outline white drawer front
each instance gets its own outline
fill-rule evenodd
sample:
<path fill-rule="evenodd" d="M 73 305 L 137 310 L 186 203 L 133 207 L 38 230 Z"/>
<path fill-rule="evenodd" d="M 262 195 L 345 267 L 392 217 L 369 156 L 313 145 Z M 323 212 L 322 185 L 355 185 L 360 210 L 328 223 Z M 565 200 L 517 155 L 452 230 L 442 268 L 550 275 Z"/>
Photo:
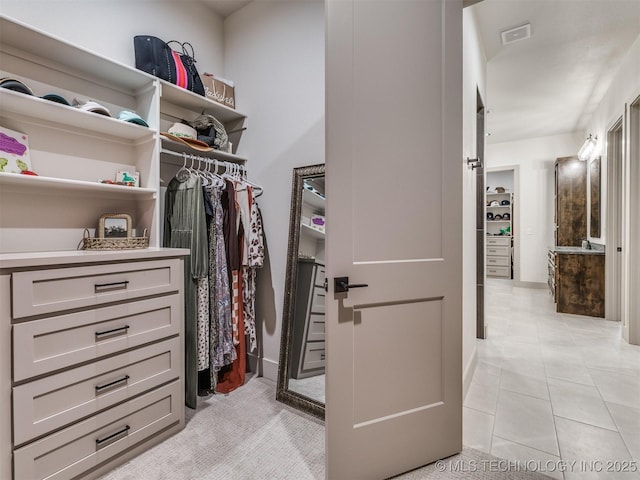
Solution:
<path fill-rule="evenodd" d="M 176 294 L 138 301 L 133 303 L 124 304 L 20 323 L 13 325 L 13 344 L 21 347 L 14 349 L 13 375 L 16 382 L 38 375 L 53 371 L 164 338 L 179 333 L 181 328 L 182 310 L 181 296 Z"/>
<path fill-rule="evenodd" d="M 486 252 L 488 256 L 509 256 L 510 252 L 510 248 L 509 247 L 501 246 L 487 246 L 486 248 Z"/>
<path fill-rule="evenodd" d="M 510 266 L 510 258 L 508 257 L 494 257 L 488 256 L 486 259 L 486 265 L 489 266 Z"/>
<path fill-rule="evenodd" d="M 325 341 L 325 315 L 311 314 L 309 317 L 309 323 L 307 333 L 307 341 Z"/>
<path fill-rule="evenodd" d="M 316 286 L 324 288 L 325 276 L 325 267 L 323 266 L 318 265 L 316 269 L 316 274 L 315 278 L 314 283 Z"/>
<path fill-rule="evenodd" d="M 43 378 L 15 387 L 13 393 L 14 445 L 19 445 L 31 439 L 66 425 L 167 382 L 178 378 L 181 370 L 180 339 L 176 337 L 168 340 Z"/>
<path fill-rule="evenodd" d="M 508 267 L 491 267 L 487 266 L 486 273 L 488 276 L 499 277 L 505 277 L 510 278 L 510 268 Z"/>
<path fill-rule="evenodd" d="M 59 480 L 73 478 L 109 459 L 169 426 L 180 421 L 181 417 L 180 411 L 183 407 L 182 382 L 174 382 L 105 411 L 97 415 L 14 451 L 14 478 L 34 480 L 38 479 Z"/>
<path fill-rule="evenodd" d="M 303 370 L 309 370 L 321 368 L 325 367 L 325 342 L 311 342 L 306 344 L 304 355 L 303 366 Z"/>
<path fill-rule="evenodd" d="M 318 313 L 325 313 L 325 293 L 324 289 L 319 287 L 315 287 L 313 291 L 312 301 L 311 308 L 311 312 Z"/>
<path fill-rule="evenodd" d="M 506 246 L 510 246 L 511 242 L 511 241 L 510 237 L 487 237 L 486 240 L 486 245 L 495 245 Z"/>
<path fill-rule="evenodd" d="M 12 274 L 12 282 L 13 318 L 19 318 L 92 306 L 170 292 L 177 291 L 181 287 L 182 272 L 179 259 L 164 259 L 152 261 L 137 262 L 18 272 Z"/>

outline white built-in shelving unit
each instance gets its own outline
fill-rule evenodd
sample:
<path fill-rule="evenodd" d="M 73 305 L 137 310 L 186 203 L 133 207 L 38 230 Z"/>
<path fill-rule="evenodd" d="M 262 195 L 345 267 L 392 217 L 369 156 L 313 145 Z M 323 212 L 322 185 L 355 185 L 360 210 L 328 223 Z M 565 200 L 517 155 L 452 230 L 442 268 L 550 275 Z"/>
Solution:
<path fill-rule="evenodd" d="M 195 155 L 199 158 L 246 165 L 248 159 L 235 153 L 246 124 L 245 114 L 147 74 L 127 65 L 121 64 L 7 17 L 0 17 L 0 77 L 12 77 L 28 85 L 34 92 L 33 96 L 0 88 L 0 126 L 28 135 L 32 169 L 38 177 L 0 172 L 0 253 L 76 250 L 86 227 L 94 236 L 99 216 L 109 213 L 126 213 L 132 217 L 134 232 L 141 234 L 144 228 L 150 233 L 150 247 L 160 247 L 162 243 L 161 199 L 160 188 L 184 164 L 184 155 Z M 199 152 L 161 136 L 173 123 L 192 120 L 202 113 L 211 114 L 224 124 L 234 148 L 232 152 Z M 67 99 L 93 100 L 110 109 L 112 118 L 39 98 L 47 93 L 56 93 Z M 140 188 L 99 183 L 103 180 L 114 180 L 117 170 L 140 172 Z M 117 120 L 117 114 L 123 110 L 134 111 L 147 121 L 149 128 Z"/>
<path fill-rule="evenodd" d="M 32 88 L 34 96 L 0 88 L 0 126 L 28 136 L 31 169 L 37 176 L 0 172 L 0 478 L 95 478 L 180 430 L 184 425 L 183 257 L 189 250 L 162 248 L 162 189 L 182 165 L 185 155 L 197 155 L 198 161 L 218 161 L 246 165 L 247 159 L 235 153 L 246 124 L 246 115 L 0 14 L 0 77 L 12 77 Z M 198 152 L 162 137 L 174 122 L 191 121 L 202 113 L 214 115 L 224 125 L 235 148 L 230 152 Z M 92 237 L 103 214 L 126 214 L 132 217 L 134 235 L 149 234 L 149 249 L 104 251 L 77 250 L 87 229 Z M 110 109 L 112 118 L 40 98 L 52 92 L 69 100 L 92 100 Z M 101 180 L 115 180 L 117 170 L 140 173 L 139 187 L 106 184 Z M 149 124 L 148 128 L 116 119 L 121 110 L 135 111 Z"/>
<path fill-rule="evenodd" d="M 489 277 L 512 278 L 512 274 L 513 270 L 512 266 L 513 228 L 513 194 L 508 192 L 503 193 L 486 193 L 486 209 L 487 217 L 485 221 L 486 241 L 486 273 Z M 495 216 L 503 217 L 505 214 L 509 214 L 507 219 L 501 218 L 496 220 Z M 489 214 L 492 214 L 493 219 L 489 219 Z M 505 201 L 509 203 L 503 205 Z M 494 205 L 496 201 L 499 205 Z"/>

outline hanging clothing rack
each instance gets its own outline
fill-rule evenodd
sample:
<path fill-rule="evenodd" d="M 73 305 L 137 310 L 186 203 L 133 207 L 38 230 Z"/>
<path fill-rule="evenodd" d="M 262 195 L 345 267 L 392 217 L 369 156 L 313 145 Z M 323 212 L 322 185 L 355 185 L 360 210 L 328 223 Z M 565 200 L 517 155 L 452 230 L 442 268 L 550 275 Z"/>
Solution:
<path fill-rule="evenodd" d="M 216 172 L 218 167 L 224 167 L 224 173 L 229 172 L 234 172 L 239 173 L 241 180 L 257 189 L 256 192 L 256 196 L 260 196 L 263 192 L 263 188 L 261 186 L 249 181 L 247 178 L 247 170 L 245 165 L 227 161 L 223 161 L 212 158 L 204 157 L 189 153 L 181 153 L 161 148 L 160 153 L 178 157 L 183 159 L 188 158 L 198 162 L 198 167 L 193 166 L 189 168 L 201 169 L 200 168 L 203 163 L 205 166 L 208 164 L 216 168 Z"/>
<path fill-rule="evenodd" d="M 161 154 L 165 154 L 175 156 L 183 159 L 186 155 L 188 159 L 193 159 L 203 163 L 225 168 L 225 172 L 234 169 L 240 169 L 241 174 L 244 179 L 247 175 L 247 168 L 242 164 L 227 161 L 223 161 L 212 158 L 204 157 L 197 155 L 189 153 L 182 153 L 176 152 L 162 148 L 161 150 Z"/>

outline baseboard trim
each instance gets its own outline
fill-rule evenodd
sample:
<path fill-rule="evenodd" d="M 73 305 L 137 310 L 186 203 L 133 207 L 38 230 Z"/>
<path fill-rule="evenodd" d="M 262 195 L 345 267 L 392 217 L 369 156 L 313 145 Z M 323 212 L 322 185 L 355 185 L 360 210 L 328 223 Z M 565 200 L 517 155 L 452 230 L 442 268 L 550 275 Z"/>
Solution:
<path fill-rule="evenodd" d="M 258 375 L 273 381 L 276 382 L 278 377 L 278 362 L 273 361 L 265 358 L 261 358 L 254 354 L 249 353 L 247 356 L 249 370 L 253 373 L 257 373 Z"/>
<path fill-rule="evenodd" d="M 477 363 L 477 348 L 478 347 L 474 346 L 473 352 L 469 361 L 465 369 L 463 376 L 463 401 L 468 391 L 476 369 Z"/>
<path fill-rule="evenodd" d="M 262 376 L 277 383 L 278 375 L 278 362 L 269 359 L 263 358 L 262 361 Z"/>
<path fill-rule="evenodd" d="M 526 288 L 541 289 L 545 289 L 549 288 L 547 283 L 537 282 L 532 282 L 514 281 L 514 285 L 515 287 Z"/>

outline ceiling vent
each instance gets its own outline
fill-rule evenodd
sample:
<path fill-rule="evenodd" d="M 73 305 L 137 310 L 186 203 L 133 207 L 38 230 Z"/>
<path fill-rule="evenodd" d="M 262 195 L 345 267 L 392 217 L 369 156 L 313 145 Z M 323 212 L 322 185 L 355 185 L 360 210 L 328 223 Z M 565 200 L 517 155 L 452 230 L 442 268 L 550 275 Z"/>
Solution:
<path fill-rule="evenodd" d="M 526 39 L 531 37 L 531 23 L 526 23 L 526 24 L 503 31 L 501 33 L 502 44 L 506 45 L 522 40 Z"/>

